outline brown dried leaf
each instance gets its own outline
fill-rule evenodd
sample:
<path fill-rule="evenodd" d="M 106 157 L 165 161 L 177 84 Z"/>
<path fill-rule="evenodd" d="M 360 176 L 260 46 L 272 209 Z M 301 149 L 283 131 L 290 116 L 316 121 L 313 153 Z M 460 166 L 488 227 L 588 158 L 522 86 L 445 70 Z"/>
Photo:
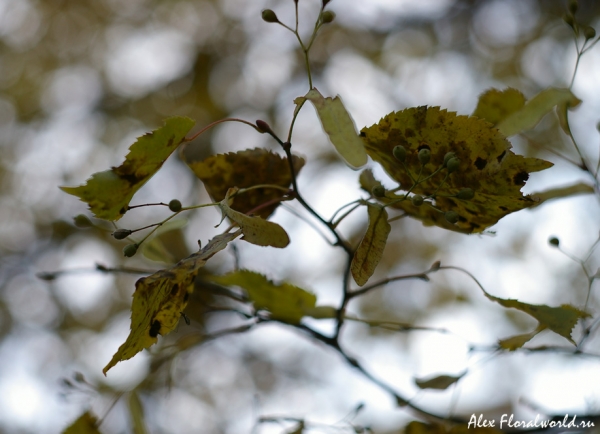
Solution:
<path fill-rule="evenodd" d="M 262 148 L 255 148 L 234 153 L 220 154 L 212 156 L 200 162 L 188 163 L 189 167 L 204 184 L 208 193 L 215 202 L 219 202 L 223 200 L 228 189 L 233 187 L 246 188 L 262 184 L 270 184 L 288 188 L 292 181 L 288 162 L 286 158 Z M 233 210 L 246 214 L 264 203 L 283 197 L 285 193 L 281 190 L 270 188 L 259 188 L 235 197 L 231 206 Z M 278 202 L 260 209 L 255 214 L 265 219 L 271 215 L 280 203 Z M 305 159 L 293 155 L 293 163 L 297 174 L 305 163 Z"/>

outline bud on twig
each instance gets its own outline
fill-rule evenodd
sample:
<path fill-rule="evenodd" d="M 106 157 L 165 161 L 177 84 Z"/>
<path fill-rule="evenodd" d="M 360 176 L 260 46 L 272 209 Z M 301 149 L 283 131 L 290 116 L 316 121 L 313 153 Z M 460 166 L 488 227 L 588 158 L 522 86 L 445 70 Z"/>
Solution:
<path fill-rule="evenodd" d="M 261 120 L 257 120 L 256 123 L 256 125 L 258 129 L 261 133 L 272 133 L 272 130 L 270 126 L 265 121 Z"/>
<path fill-rule="evenodd" d="M 279 21 L 274 11 L 270 9 L 266 9 L 262 11 L 262 18 L 265 22 L 272 23 L 278 23 Z"/>
<path fill-rule="evenodd" d="M 116 231 L 112 233 L 112 236 L 116 239 L 118 240 L 122 240 L 126 238 L 130 235 L 131 235 L 132 231 L 127 229 L 117 229 Z"/>

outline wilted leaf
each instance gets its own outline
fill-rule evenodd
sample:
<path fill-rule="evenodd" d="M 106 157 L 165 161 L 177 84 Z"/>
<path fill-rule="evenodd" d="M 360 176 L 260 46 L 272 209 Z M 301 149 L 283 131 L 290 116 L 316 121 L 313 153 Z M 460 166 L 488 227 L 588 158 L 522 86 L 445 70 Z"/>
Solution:
<path fill-rule="evenodd" d="M 369 221 L 367 230 L 354 254 L 351 266 L 351 272 L 354 279 L 359 286 L 363 286 L 373 274 L 382 256 L 391 227 L 388 221 L 388 215 L 384 207 L 368 204 L 367 206 Z"/>
<path fill-rule="evenodd" d="M 541 119 L 555 107 L 561 107 L 566 111 L 566 107 L 576 107 L 581 101 L 568 89 L 550 88 L 544 90 L 530 100 L 519 110 L 514 112 L 499 123 L 497 127 L 503 135 L 508 137 L 533 128 Z"/>
<path fill-rule="evenodd" d="M 457 376 L 441 375 L 426 379 L 415 379 L 415 384 L 421 389 L 429 389 L 444 390 L 459 381 L 467 372 L 463 372 L 463 373 Z"/>
<path fill-rule="evenodd" d="M 129 203 L 134 195 L 161 167 L 164 162 L 181 143 L 194 125 L 194 121 L 184 117 L 174 117 L 166 120 L 164 126 L 142 136 L 131 146 L 128 154 L 123 164 L 110 170 L 93 174 L 86 184 L 78 187 L 59 187 L 65 192 L 76 196 L 89 205 L 90 209 L 97 218 L 114 221 L 119 219 L 127 212 Z"/>
<path fill-rule="evenodd" d="M 545 327 L 540 325 L 537 329 L 531 332 L 514 336 L 500 340 L 498 343 L 501 348 L 511 351 L 513 351 L 520 348 L 526 343 L 547 327 Z"/>
<path fill-rule="evenodd" d="M 480 95 L 477 106 L 472 115 L 483 119 L 495 125 L 504 119 L 509 115 L 515 112 L 523 107 L 525 103 L 525 97 L 521 92 L 513 88 L 508 88 L 502 91 L 492 88 Z"/>
<path fill-rule="evenodd" d="M 133 431 L 134 434 L 148 434 L 144 418 L 144 411 L 143 406 L 138 395 L 135 391 L 129 392 L 128 407 L 131 418 Z"/>
<path fill-rule="evenodd" d="M 84 412 L 79 418 L 63 431 L 63 434 L 101 434 L 97 427 L 98 423 L 97 418 L 89 412 Z"/>
<path fill-rule="evenodd" d="M 324 98 L 315 87 L 303 97 L 296 98 L 295 103 L 300 104 L 305 100 L 311 101 L 315 108 L 324 130 L 328 136 L 331 142 L 339 153 L 349 166 L 356 169 L 366 164 L 368 159 L 362 142 L 358 136 L 354 122 L 349 114 L 346 110 L 339 96 L 332 99 L 331 97 Z"/>
<path fill-rule="evenodd" d="M 540 330 L 547 328 L 564 337 L 574 344 L 575 344 L 571 337 L 571 333 L 573 328 L 579 320 L 590 316 L 589 314 L 565 303 L 559 307 L 552 307 L 545 305 L 534 305 L 525 303 L 512 299 L 502 299 L 491 295 L 484 291 L 485 296 L 489 299 L 498 303 L 507 308 L 515 308 L 530 315 L 539 321 L 540 325 Z"/>
<path fill-rule="evenodd" d="M 226 233 L 216 236 L 201 250 L 178 263 L 170 269 L 161 270 L 147 277 L 139 279 L 136 283 L 136 289 L 133 295 L 131 322 L 131 331 L 125 343 L 120 346 L 117 352 L 103 370 L 104 374 L 118 362 L 129 359 L 142 350 L 156 343 L 158 334 L 165 336 L 175 328 L 194 288 L 194 281 L 198 272 L 213 255 L 225 248 L 228 243 L 240 235 L 241 231 L 237 231 L 233 233 Z"/>
<path fill-rule="evenodd" d="M 223 213 L 234 222 L 238 224 L 244 235 L 242 239 L 253 244 L 261 246 L 270 246 L 280 248 L 286 247 L 290 241 L 288 235 L 282 227 L 275 223 L 263 219 L 259 217 L 252 217 L 241 213 L 231 209 L 228 203 L 230 196 L 234 194 L 237 190 L 232 188 L 227 193 L 225 197 L 219 205 Z"/>
<path fill-rule="evenodd" d="M 487 122 L 476 117 L 460 116 L 436 107 L 417 107 L 389 114 L 378 123 L 361 131 L 367 151 L 372 158 L 383 166 L 387 173 L 406 190 L 410 189 L 421 170 L 418 154 L 421 149 L 430 149 L 431 159 L 423 168 L 420 179 L 425 179 L 411 190 L 425 197 L 435 194 L 435 205 L 442 213 L 428 205 L 415 206 L 408 199 L 392 205 L 427 224 L 432 224 L 451 230 L 468 233 L 483 231 L 506 215 L 535 204 L 531 197 L 525 196 L 520 191 L 531 173 L 551 167 L 552 163 L 534 158 L 527 158 L 513 153 L 509 141 Z M 452 151 L 460 161 L 458 170 L 448 175 L 446 168 L 431 176 L 444 163 L 444 155 Z M 398 145 L 403 146 L 407 151 L 404 165 L 393 157 L 393 148 Z M 464 188 L 471 188 L 475 196 L 468 200 L 458 199 L 455 195 Z M 448 224 L 443 213 L 448 211 L 455 211 L 459 217 L 457 224 Z M 403 196 L 387 193 L 386 198 L 378 199 L 386 204 Z M 363 176 L 362 182 L 370 181 L 376 182 L 372 176 Z"/>
<path fill-rule="evenodd" d="M 275 284 L 263 275 L 258 273 L 246 270 L 238 270 L 222 276 L 213 276 L 206 279 L 224 286 L 238 286 L 242 288 L 247 292 L 248 296 L 253 302 L 256 309 L 269 311 L 272 318 L 292 324 L 298 324 L 302 317 L 313 311 L 316 304 L 316 296 L 310 292 L 288 283 Z"/>
<path fill-rule="evenodd" d="M 228 189 L 233 187 L 244 188 L 265 184 L 276 185 L 287 189 L 292 181 L 289 165 L 287 158 L 261 148 L 257 148 L 231 153 L 214 155 L 202 161 L 188 164 L 197 177 L 202 180 L 208 193 L 215 202 L 219 202 L 223 200 Z M 234 198 L 231 208 L 245 215 L 260 205 L 284 197 L 285 191 L 272 188 L 259 188 L 247 192 Z M 253 213 L 265 219 L 272 214 L 280 203 L 276 202 Z M 300 171 L 305 163 L 304 158 L 293 156 L 293 162 L 296 174 Z"/>

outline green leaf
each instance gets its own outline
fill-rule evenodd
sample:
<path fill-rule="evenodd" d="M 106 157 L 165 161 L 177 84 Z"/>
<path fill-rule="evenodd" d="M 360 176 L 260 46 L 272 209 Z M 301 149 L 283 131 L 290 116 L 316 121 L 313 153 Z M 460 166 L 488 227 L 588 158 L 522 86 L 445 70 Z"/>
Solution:
<path fill-rule="evenodd" d="M 569 89 L 549 88 L 541 92 L 526 103 L 524 107 L 510 115 L 498 123 L 497 127 L 502 134 L 507 137 L 532 129 L 540 120 L 556 106 L 563 107 L 575 107 L 581 102 Z"/>
<path fill-rule="evenodd" d="M 495 125 L 511 114 L 517 111 L 523 107 L 525 103 L 525 97 L 521 92 L 513 88 L 508 88 L 502 91 L 493 88 L 486 91 L 479 96 L 478 104 L 472 115 L 483 119 Z"/>
<path fill-rule="evenodd" d="M 388 215 L 384 207 L 367 203 L 369 222 L 367 230 L 355 252 L 351 265 L 351 272 L 354 279 L 359 286 L 363 286 L 373 274 L 382 257 L 383 253 L 391 227 L 388 221 Z"/>
<path fill-rule="evenodd" d="M 128 407 L 131 418 L 133 431 L 134 434 L 147 434 L 148 432 L 144 419 L 144 411 L 143 406 L 136 391 L 129 392 Z"/>
<path fill-rule="evenodd" d="M 500 339 L 498 343 L 501 348 L 511 351 L 515 351 L 515 350 L 520 348 L 547 327 L 540 326 L 533 331 L 528 333 L 517 335 L 507 338 L 501 340 Z"/>
<path fill-rule="evenodd" d="M 547 328 L 564 337 L 572 343 L 575 344 L 571 336 L 572 329 L 580 319 L 591 316 L 589 314 L 565 303 L 559 307 L 552 307 L 545 305 L 535 305 L 524 303 L 514 299 L 502 299 L 491 295 L 484 291 L 485 296 L 489 299 L 502 305 L 507 308 L 515 308 L 530 315 L 539 321 L 541 330 Z"/>
<path fill-rule="evenodd" d="M 62 432 L 62 434 L 101 434 L 97 427 L 98 425 L 98 419 L 89 412 L 84 412 L 81 416 Z"/>
<path fill-rule="evenodd" d="M 104 374 L 119 362 L 131 358 L 144 349 L 156 343 L 159 334 L 164 336 L 174 330 L 179 321 L 182 312 L 187 305 L 190 295 L 194 289 L 194 281 L 199 271 L 213 255 L 226 247 L 228 243 L 240 235 L 241 231 L 226 233 L 216 236 L 200 251 L 191 255 L 174 266 L 138 280 L 135 285 L 136 289 L 133 295 L 131 322 L 131 331 L 125 342 L 119 348 L 111 360 L 103 370 Z"/>
<path fill-rule="evenodd" d="M 242 288 L 247 292 L 248 296 L 254 303 L 255 308 L 259 310 L 266 310 L 270 312 L 272 318 L 292 324 L 298 324 L 303 317 L 313 313 L 316 303 L 316 296 L 310 292 L 288 283 L 275 284 L 263 275 L 258 273 L 246 270 L 238 270 L 222 276 L 213 276 L 206 279 L 224 286 L 238 286 Z"/>
<path fill-rule="evenodd" d="M 426 379 L 415 379 L 415 384 L 421 389 L 429 389 L 444 390 L 458 381 L 466 374 L 466 371 L 457 376 L 441 375 Z"/>
<path fill-rule="evenodd" d="M 331 142 L 339 153 L 349 166 L 355 169 L 360 167 L 366 164 L 368 159 L 364 146 L 357 132 L 354 122 L 349 114 L 346 110 L 339 96 L 332 99 L 331 97 L 324 98 L 315 87 L 303 97 L 296 98 L 294 102 L 298 105 L 302 104 L 305 100 L 309 100 L 315 108 L 322 125 Z"/>
<path fill-rule="evenodd" d="M 164 126 L 140 137 L 132 146 L 123 164 L 110 170 L 93 174 L 86 184 L 78 187 L 59 187 L 65 192 L 78 197 L 88 204 L 95 217 L 106 220 L 115 221 L 119 219 L 127 212 L 129 203 L 134 195 L 161 167 L 164 162 L 183 141 L 186 135 L 194 125 L 194 121 L 184 117 L 174 117 L 166 120 Z"/>
<path fill-rule="evenodd" d="M 239 190 L 236 188 L 232 188 L 228 190 L 224 200 L 220 202 L 219 206 L 224 214 L 239 226 L 243 233 L 242 239 L 253 244 L 261 246 L 270 246 L 278 248 L 285 248 L 290 242 L 289 237 L 283 228 L 277 224 L 263 219 L 259 217 L 252 217 L 241 213 L 232 209 L 229 204 L 230 196 L 234 195 Z"/>

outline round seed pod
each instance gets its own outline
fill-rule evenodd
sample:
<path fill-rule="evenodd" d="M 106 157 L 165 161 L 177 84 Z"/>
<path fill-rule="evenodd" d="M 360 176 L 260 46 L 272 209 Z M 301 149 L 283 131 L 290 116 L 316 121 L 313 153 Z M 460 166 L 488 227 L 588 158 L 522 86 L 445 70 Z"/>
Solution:
<path fill-rule="evenodd" d="M 459 217 L 457 213 L 454 211 L 449 211 L 445 213 L 445 219 L 449 222 L 453 224 L 454 224 L 458 221 Z"/>
<path fill-rule="evenodd" d="M 321 16 L 321 19 L 322 23 L 326 24 L 330 23 L 334 20 L 336 16 L 334 12 L 330 11 L 324 11 Z"/>
<path fill-rule="evenodd" d="M 405 161 L 407 153 L 406 149 L 403 146 L 399 145 L 393 148 L 393 156 L 399 161 Z"/>
<path fill-rule="evenodd" d="M 474 197 L 474 193 L 472 189 L 470 188 L 463 188 L 458 192 L 456 197 L 459 199 L 464 200 L 469 200 L 473 198 Z"/>
<path fill-rule="evenodd" d="M 419 162 L 423 165 L 427 164 L 430 161 L 431 157 L 431 152 L 428 148 L 424 148 L 419 151 L 418 156 Z"/>
<path fill-rule="evenodd" d="M 452 173 L 459 169 L 460 164 L 460 160 L 458 158 L 454 157 L 449 159 L 446 165 L 446 167 L 448 171 L 448 173 Z"/>
<path fill-rule="evenodd" d="M 123 250 L 123 253 L 125 257 L 130 257 L 134 256 L 137 252 L 139 246 L 136 244 L 130 244 L 126 246 L 125 246 Z"/>
<path fill-rule="evenodd" d="M 416 194 L 411 197 L 411 201 L 413 205 L 418 207 L 422 205 L 424 203 L 424 199 L 422 195 L 418 194 Z"/>
<path fill-rule="evenodd" d="M 382 185 L 377 185 L 372 188 L 372 195 L 375 197 L 385 197 L 386 190 L 385 189 Z"/>
<path fill-rule="evenodd" d="M 182 205 L 180 201 L 176 199 L 174 199 L 170 201 L 168 205 L 170 210 L 173 212 L 178 212 L 182 209 Z"/>

